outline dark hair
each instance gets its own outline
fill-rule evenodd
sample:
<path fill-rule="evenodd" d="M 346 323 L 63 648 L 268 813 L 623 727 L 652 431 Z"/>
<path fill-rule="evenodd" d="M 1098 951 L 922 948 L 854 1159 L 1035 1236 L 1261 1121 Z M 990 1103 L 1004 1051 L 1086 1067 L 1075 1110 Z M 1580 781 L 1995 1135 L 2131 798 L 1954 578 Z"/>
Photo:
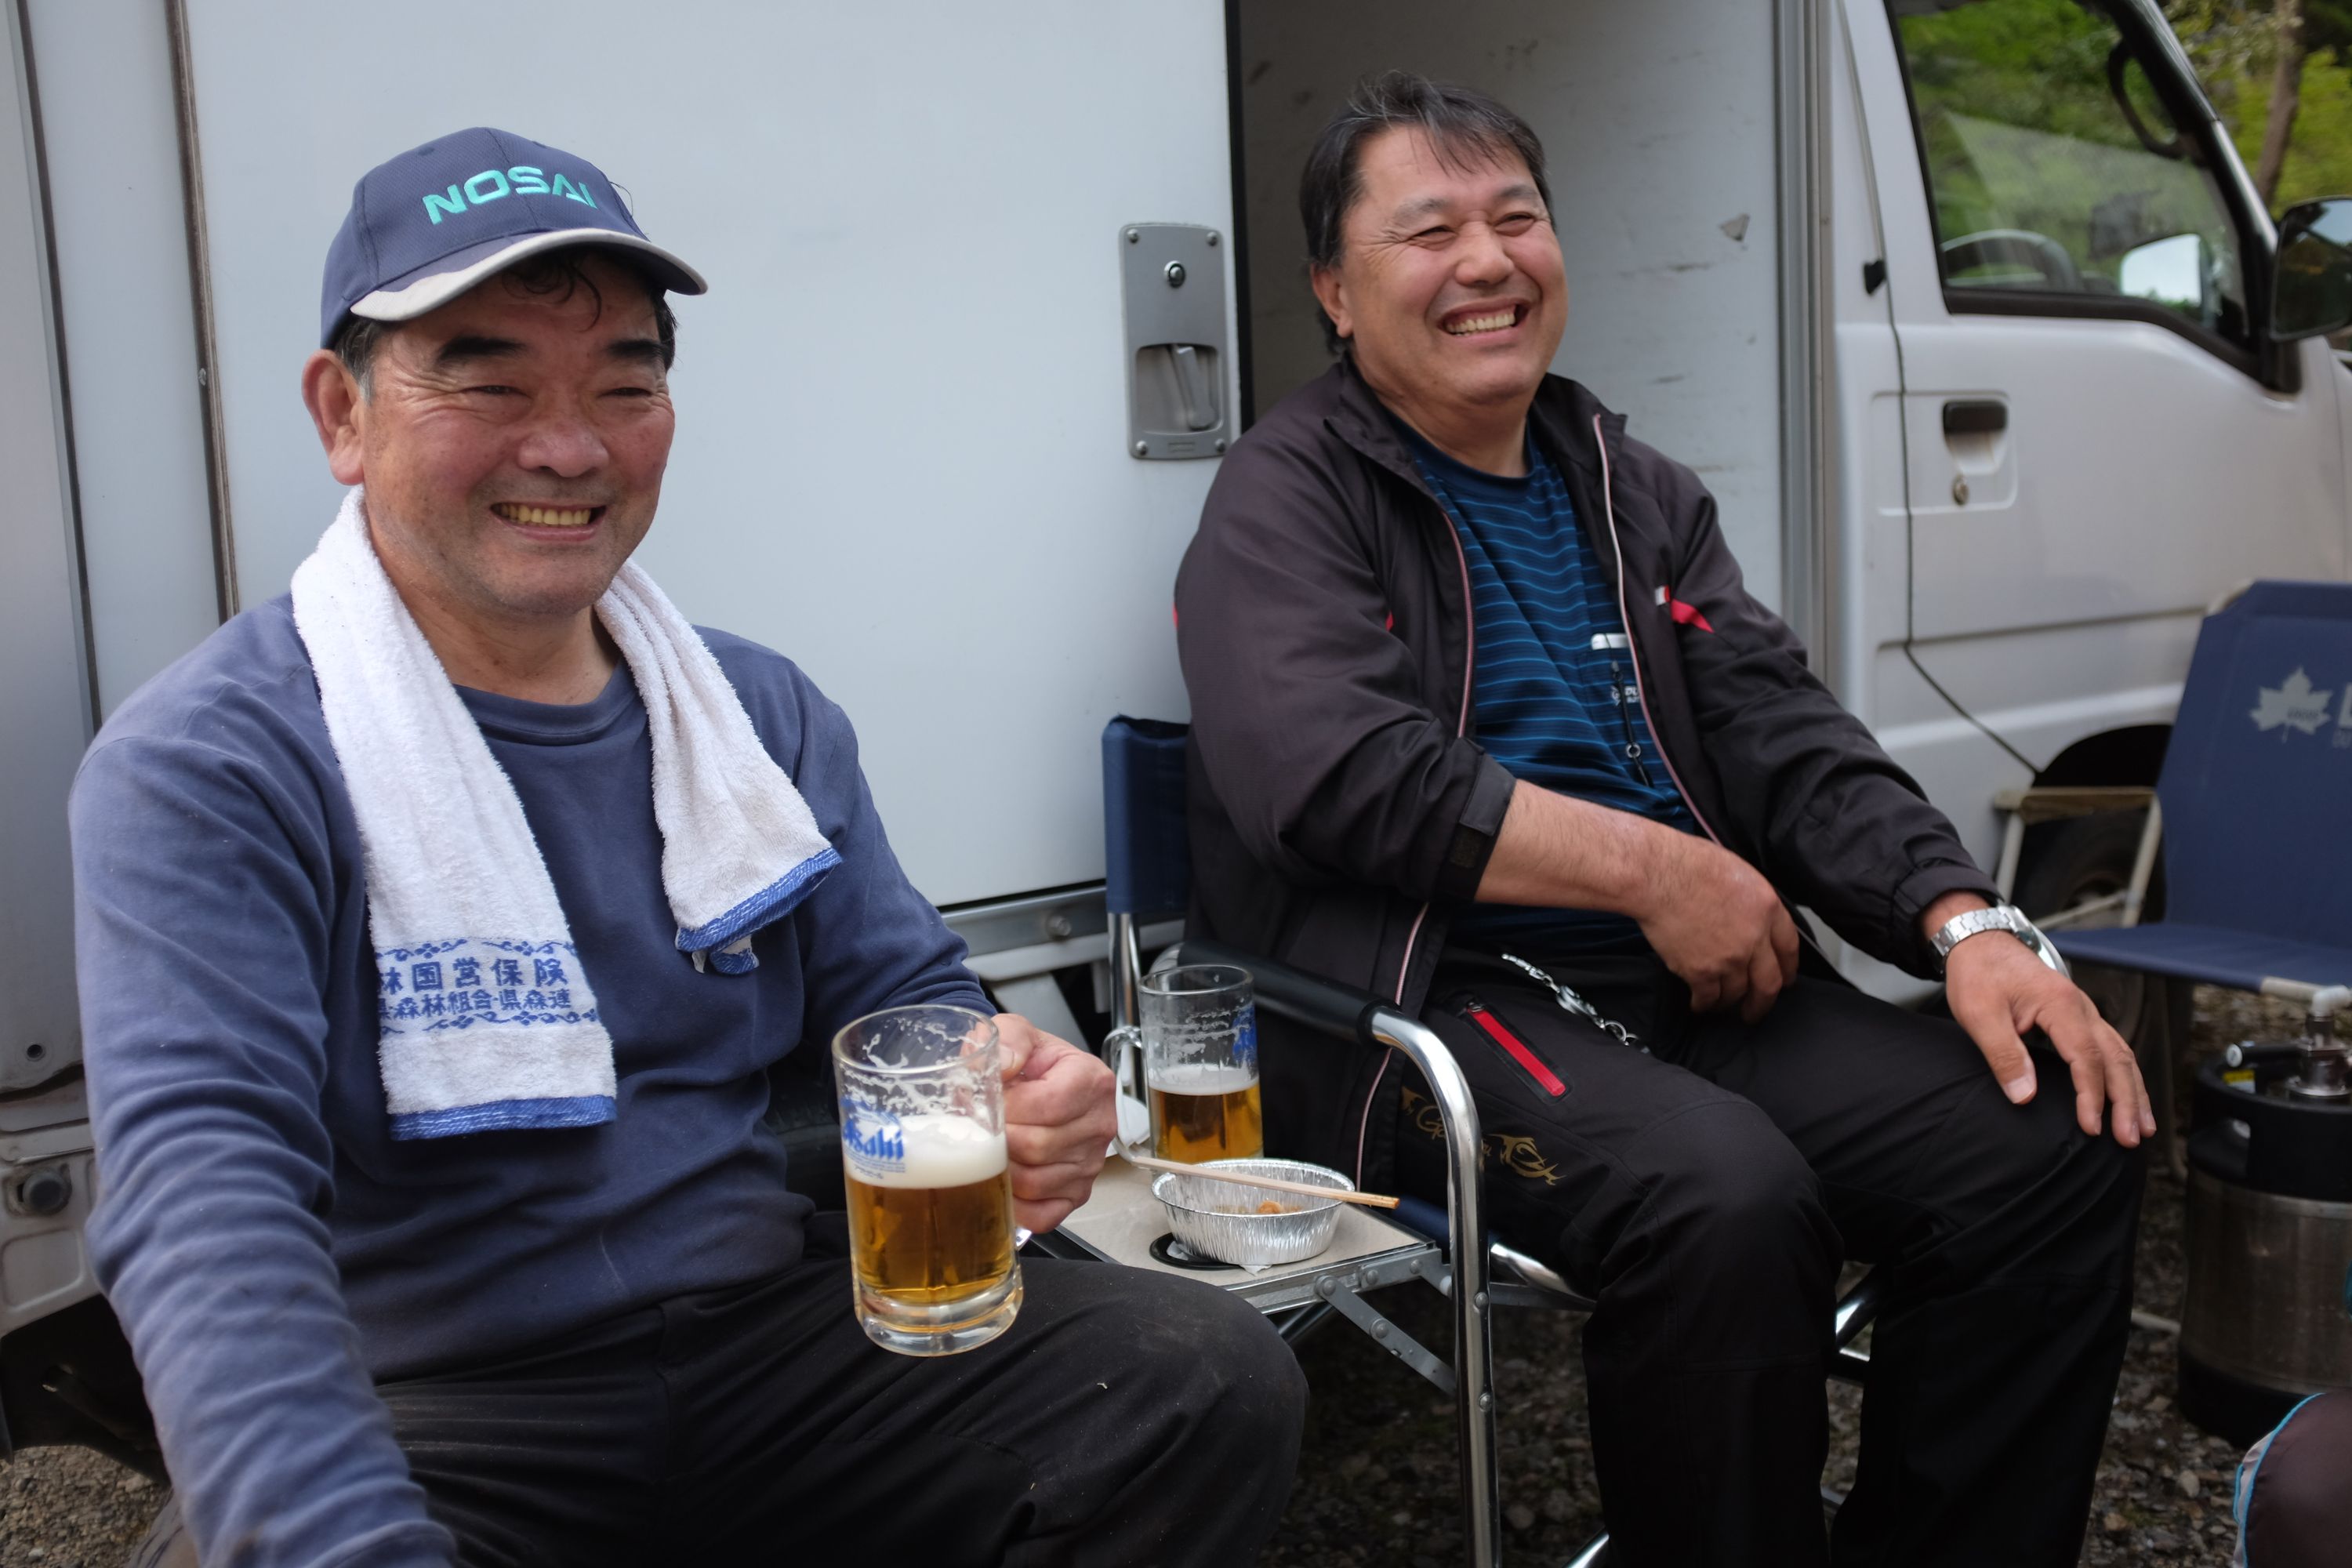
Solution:
<path fill-rule="evenodd" d="M 1547 209 L 1550 205 L 1542 144 L 1528 124 L 1501 102 L 1471 88 L 1435 81 L 1417 73 L 1394 69 L 1360 81 L 1316 138 L 1301 175 L 1299 203 L 1310 269 L 1335 267 L 1340 258 L 1344 217 L 1362 195 L 1360 159 L 1363 143 L 1382 132 L 1401 128 L 1420 129 L 1442 162 L 1454 170 L 1515 156 L 1525 164 Z M 1318 309 L 1328 346 L 1335 353 L 1346 352 L 1331 320 Z"/>
<path fill-rule="evenodd" d="M 666 371 L 675 361 L 677 323 L 663 288 L 623 253 L 592 244 L 561 247 L 525 258 L 496 274 L 531 296 L 557 295 L 557 303 L 566 302 L 583 288 L 593 298 L 600 319 L 604 301 L 600 287 L 584 268 L 592 255 L 613 261 L 644 287 L 653 308 L 663 364 Z M 365 393 L 369 392 L 374 355 L 385 334 L 399 324 L 348 315 L 337 332 L 331 349 Z"/>

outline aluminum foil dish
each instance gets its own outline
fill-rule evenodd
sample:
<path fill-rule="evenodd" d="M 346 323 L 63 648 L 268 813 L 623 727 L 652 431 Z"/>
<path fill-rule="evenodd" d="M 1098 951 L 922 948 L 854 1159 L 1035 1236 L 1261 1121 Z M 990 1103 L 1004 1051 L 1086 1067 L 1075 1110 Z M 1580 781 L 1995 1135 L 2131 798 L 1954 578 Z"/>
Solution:
<path fill-rule="evenodd" d="M 1173 1236 L 1192 1253 L 1253 1269 L 1308 1259 L 1325 1250 L 1333 1241 L 1343 1205 L 1338 1202 L 1217 1181 L 1213 1173 L 1224 1169 L 1352 1192 L 1355 1184 L 1340 1173 L 1318 1165 L 1285 1160 L 1258 1158 L 1207 1162 L 1186 1173 L 1162 1173 L 1152 1182 L 1152 1194 L 1164 1206 Z"/>

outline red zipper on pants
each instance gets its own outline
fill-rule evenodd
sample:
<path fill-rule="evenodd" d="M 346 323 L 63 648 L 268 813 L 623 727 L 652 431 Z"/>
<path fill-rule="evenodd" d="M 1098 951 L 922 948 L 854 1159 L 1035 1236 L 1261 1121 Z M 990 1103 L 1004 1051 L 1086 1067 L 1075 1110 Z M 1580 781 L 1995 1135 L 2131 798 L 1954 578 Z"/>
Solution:
<path fill-rule="evenodd" d="M 1507 1052 L 1552 1097 L 1565 1095 L 1567 1085 L 1495 1016 L 1481 1005 L 1474 1001 L 1465 1005 L 1465 1015 Z"/>

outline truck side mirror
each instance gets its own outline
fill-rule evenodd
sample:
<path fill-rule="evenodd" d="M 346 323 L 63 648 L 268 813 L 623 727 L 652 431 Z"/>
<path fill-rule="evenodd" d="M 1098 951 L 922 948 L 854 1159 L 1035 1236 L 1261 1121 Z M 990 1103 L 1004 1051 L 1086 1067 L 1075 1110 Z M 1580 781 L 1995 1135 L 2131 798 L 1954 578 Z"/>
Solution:
<path fill-rule="evenodd" d="M 2182 233 L 2137 246 L 2120 257 L 2116 291 L 2124 296 L 2140 299 L 2188 312 L 2202 320 L 2207 301 L 2209 260 L 2204 239 L 2195 233 Z"/>
<path fill-rule="evenodd" d="M 2337 331 L 2352 324 L 2352 198 L 2337 197 L 2299 204 L 2288 209 L 2281 220 L 2273 284 L 2271 334 L 2274 341 L 2285 342 Z"/>

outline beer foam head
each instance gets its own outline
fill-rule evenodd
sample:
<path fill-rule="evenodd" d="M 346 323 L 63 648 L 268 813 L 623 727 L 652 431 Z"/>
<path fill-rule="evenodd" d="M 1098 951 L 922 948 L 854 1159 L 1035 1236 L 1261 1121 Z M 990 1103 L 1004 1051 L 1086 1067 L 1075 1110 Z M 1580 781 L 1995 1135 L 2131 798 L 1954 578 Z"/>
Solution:
<path fill-rule="evenodd" d="M 1258 1074 L 1249 1067 L 1219 1062 L 1192 1062 L 1149 1068 L 1147 1077 L 1150 1088 L 1168 1093 L 1198 1096 L 1209 1096 L 1242 1092 L 1258 1084 Z"/>
<path fill-rule="evenodd" d="M 992 1131 L 969 1117 L 933 1112 L 894 1118 L 899 1148 L 897 1160 L 868 1158 L 855 1142 L 845 1142 L 845 1149 L 850 1174 L 872 1186 L 944 1190 L 992 1179 L 1005 1171 L 1008 1161 L 1003 1132 Z"/>

